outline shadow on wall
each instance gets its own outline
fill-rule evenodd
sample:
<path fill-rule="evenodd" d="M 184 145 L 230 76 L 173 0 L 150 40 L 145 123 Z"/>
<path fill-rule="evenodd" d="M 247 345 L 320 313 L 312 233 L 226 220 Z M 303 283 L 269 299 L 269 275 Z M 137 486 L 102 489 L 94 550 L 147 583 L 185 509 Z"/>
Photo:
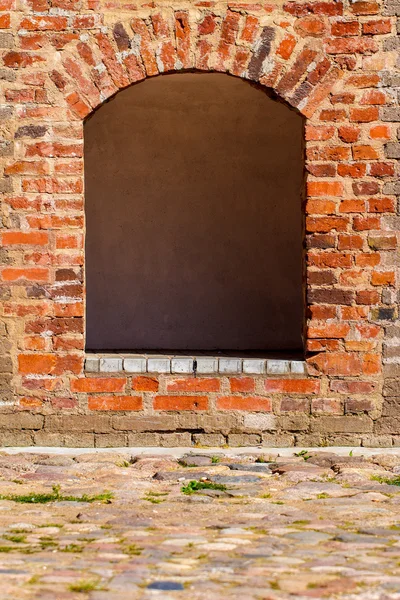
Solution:
<path fill-rule="evenodd" d="M 85 124 L 86 281 L 87 287 L 87 350 L 301 350 L 303 318 L 302 263 L 303 117 L 243 80 L 223 74 L 185 73 L 152 78 L 118 93 L 114 99 L 100 107 Z"/>

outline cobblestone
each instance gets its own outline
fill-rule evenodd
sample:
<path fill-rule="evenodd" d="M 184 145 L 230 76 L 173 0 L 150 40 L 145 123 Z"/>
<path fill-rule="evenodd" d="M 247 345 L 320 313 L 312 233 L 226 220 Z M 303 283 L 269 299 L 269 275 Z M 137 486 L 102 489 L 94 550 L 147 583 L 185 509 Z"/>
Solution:
<path fill-rule="evenodd" d="M 252 449 L 234 456 L 219 449 L 214 455 L 197 450 L 176 459 L 173 454 L 160 456 L 144 451 L 139 455 L 127 451 L 85 452 L 0 454 L 0 572 L 3 600 L 152 600 L 159 597 L 170 600 L 189 597 L 194 600 L 279 600 L 319 598 L 350 600 L 400 600 L 400 486 L 394 484 L 400 470 L 400 453 L 382 453 L 366 457 L 319 451 L 262 455 Z"/>

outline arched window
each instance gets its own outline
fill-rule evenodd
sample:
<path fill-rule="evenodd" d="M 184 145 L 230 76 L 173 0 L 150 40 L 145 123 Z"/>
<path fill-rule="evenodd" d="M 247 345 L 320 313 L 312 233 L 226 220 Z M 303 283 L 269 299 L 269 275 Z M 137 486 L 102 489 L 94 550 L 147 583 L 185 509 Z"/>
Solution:
<path fill-rule="evenodd" d="M 302 259 L 303 118 L 285 105 L 269 97 L 265 91 L 240 79 L 217 73 L 184 73 L 152 78 L 118 93 L 113 100 L 101 106 L 85 124 L 86 281 L 87 289 L 86 332 L 87 350 L 172 350 L 237 351 L 298 350 L 302 348 L 303 306 Z"/>

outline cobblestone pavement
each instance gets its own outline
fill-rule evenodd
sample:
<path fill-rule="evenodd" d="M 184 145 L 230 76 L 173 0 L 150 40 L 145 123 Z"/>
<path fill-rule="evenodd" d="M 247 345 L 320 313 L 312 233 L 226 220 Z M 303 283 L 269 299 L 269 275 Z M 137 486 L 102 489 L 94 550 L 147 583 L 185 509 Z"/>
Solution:
<path fill-rule="evenodd" d="M 28 453 L 0 454 L 0 599 L 5 600 L 75 600 L 198 599 L 277 600 L 293 598 L 342 598 L 350 600 L 400 600 L 400 485 L 400 454 L 379 454 L 366 458 L 311 451 L 289 456 L 245 454 L 239 457 L 227 457 L 222 451 L 206 455 L 197 450 L 178 461 L 172 456 L 133 455 L 129 453 L 43 454 Z"/>

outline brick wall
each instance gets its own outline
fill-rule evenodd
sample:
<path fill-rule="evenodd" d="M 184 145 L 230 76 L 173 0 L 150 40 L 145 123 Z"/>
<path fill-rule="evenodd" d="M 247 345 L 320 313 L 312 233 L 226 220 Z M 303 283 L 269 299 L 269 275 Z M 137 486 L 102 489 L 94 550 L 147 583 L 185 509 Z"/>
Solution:
<path fill-rule="evenodd" d="M 398 322 L 398 204 L 398 126 L 400 122 L 397 21 L 400 10 L 399 0 L 346 2 L 318 1 L 251 3 L 205 1 L 137 3 L 101 0 L 2 0 L 0 7 L 0 43 L 2 50 L 0 119 L 2 136 L 0 146 L 2 168 L 1 275 L 0 444 L 123 445 L 223 444 L 310 445 L 338 444 L 383 446 L 400 445 L 400 328 Z M 306 372 L 269 373 L 267 364 L 259 373 L 221 373 L 201 374 L 97 372 L 84 371 L 84 242 L 83 119 L 119 90 L 150 76 L 187 69 L 226 72 L 264 85 L 306 117 L 307 198 L 304 203 L 307 289 Z"/>

